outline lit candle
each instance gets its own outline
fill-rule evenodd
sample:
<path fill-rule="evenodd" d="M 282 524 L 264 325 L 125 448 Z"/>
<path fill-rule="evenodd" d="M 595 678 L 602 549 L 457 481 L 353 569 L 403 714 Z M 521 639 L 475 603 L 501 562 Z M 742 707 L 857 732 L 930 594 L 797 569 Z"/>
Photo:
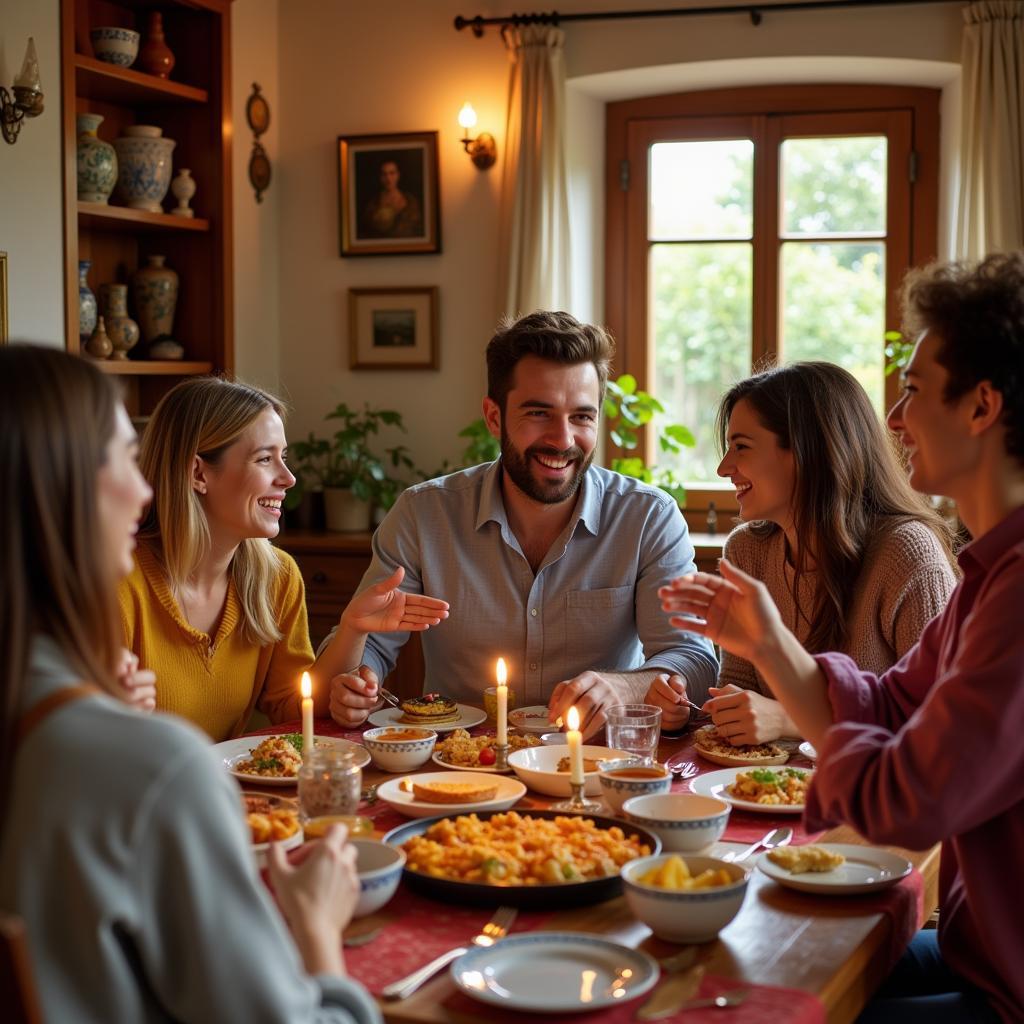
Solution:
<path fill-rule="evenodd" d="M 314 746 L 313 711 L 313 701 L 311 695 L 311 680 L 308 672 L 303 672 L 300 689 L 302 698 L 301 707 L 303 746 L 303 757 L 311 756 Z"/>
<path fill-rule="evenodd" d="M 583 785 L 584 781 L 582 746 L 582 738 L 579 729 L 580 722 L 579 713 L 573 705 L 569 710 L 567 716 L 568 731 L 566 736 L 569 751 L 570 765 L 570 782 L 574 784 Z"/>
<path fill-rule="evenodd" d="M 507 744 L 507 708 L 508 702 L 507 669 L 503 658 L 499 658 L 497 663 L 496 676 L 497 680 L 496 699 L 496 716 L 497 728 L 496 743 L 500 745 Z"/>

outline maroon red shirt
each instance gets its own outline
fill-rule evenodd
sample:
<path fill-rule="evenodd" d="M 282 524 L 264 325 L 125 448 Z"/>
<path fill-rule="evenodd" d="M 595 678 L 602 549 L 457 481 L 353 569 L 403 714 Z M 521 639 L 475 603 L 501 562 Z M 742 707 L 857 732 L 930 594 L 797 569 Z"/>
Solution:
<path fill-rule="evenodd" d="M 837 723 L 826 734 L 805 812 L 809 830 L 846 822 L 871 841 L 921 850 L 941 841 L 939 943 L 948 966 L 989 993 L 993 1005 L 1008 1022 L 1024 1020 L 1024 789 L 1024 508 L 1020 508 L 959 553 L 963 576 L 945 610 L 927 625 L 918 644 L 881 677 L 862 671 L 845 655 L 825 654 L 816 658 L 826 676 Z"/>

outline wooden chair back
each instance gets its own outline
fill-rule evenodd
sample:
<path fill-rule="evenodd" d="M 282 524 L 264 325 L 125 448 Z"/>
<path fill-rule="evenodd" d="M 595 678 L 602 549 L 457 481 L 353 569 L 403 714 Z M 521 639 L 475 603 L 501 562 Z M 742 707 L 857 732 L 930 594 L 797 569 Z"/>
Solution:
<path fill-rule="evenodd" d="M 43 1024 L 44 1020 L 38 997 L 30 962 L 27 935 L 23 921 L 17 916 L 0 913 L 0 1013 L 9 1024 Z"/>

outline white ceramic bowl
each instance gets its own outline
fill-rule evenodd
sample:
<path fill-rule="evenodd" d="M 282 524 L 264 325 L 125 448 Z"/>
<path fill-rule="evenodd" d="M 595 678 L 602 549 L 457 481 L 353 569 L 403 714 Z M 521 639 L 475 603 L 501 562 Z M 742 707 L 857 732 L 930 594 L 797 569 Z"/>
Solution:
<path fill-rule="evenodd" d="M 139 32 L 119 27 L 98 27 L 89 31 L 95 57 L 102 61 L 123 67 L 130 67 L 137 57 L 140 38 Z"/>
<path fill-rule="evenodd" d="M 363 744 L 377 767 L 385 771 L 399 773 L 410 771 L 422 766 L 430 759 L 439 735 L 434 731 L 420 726 L 404 726 L 400 725 L 369 729 L 363 735 Z M 409 739 L 393 739 L 389 737 L 404 734 L 416 733 L 418 737 Z"/>
<path fill-rule="evenodd" d="M 392 897 L 397 889 L 406 859 L 404 851 L 372 839 L 352 839 L 351 844 L 357 849 L 357 867 L 360 883 L 360 895 L 352 918 L 364 917 L 383 907 Z"/>
<path fill-rule="evenodd" d="M 634 797 L 668 792 L 672 782 L 672 775 L 661 765 L 641 765 L 635 757 L 601 762 L 599 777 L 603 799 L 614 813 L 620 813 L 625 801 Z M 650 773 L 658 769 L 662 774 L 656 777 Z"/>
<path fill-rule="evenodd" d="M 558 763 L 569 755 L 567 746 L 548 746 L 543 745 L 519 750 L 509 755 L 508 762 L 522 782 L 535 792 L 556 797 L 570 797 L 570 772 L 558 772 Z M 582 752 L 585 760 L 598 761 L 630 757 L 628 752 L 595 745 L 582 745 Z M 584 793 L 590 796 L 598 796 L 602 790 L 596 766 L 592 771 L 584 772 Z"/>
<path fill-rule="evenodd" d="M 694 853 L 704 850 L 721 837 L 725 830 L 731 808 L 727 803 L 716 798 L 688 793 L 665 793 L 632 797 L 623 803 L 622 810 L 628 819 L 655 832 L 661 839 L 664 851 Z"/>
<path fill-rule="evenodd" d="M 672 854 L 663 854 L 632 860 L 623 866 L 621 873 L 624 885 L 624 895 L 633 914 L 651 929 L 658 938 L 677 943 L 698 943 L 712 940 L 740 911 L 747 889 L 749 871 L 742 866 L 706 856 L 687 856 L 683 858 L 693 876 L 707 869 L 725 868 L 734 880 L 731 884 L 719 887 L 686 891 L 667 889 L 640 883 L 637 879 L 651 869 L 660 865 Z"/>
<path fill-rule="evenodd" d="M 299 821 L 299 808 L 296 800 L 270 793 L 253 792 L 241 794 L 244 812 L 263 813 L 265 803 L 271 811 L 286 810 L 294 813 L 297 825 Z M 254 843 L 251 847 L 258 871 L 266 867 L 266 860 L 271 842 Z M 282 840 L 278 840 L 287 851 L 303 843 L 303 829 L 298 827 L 296 832 Z"/>

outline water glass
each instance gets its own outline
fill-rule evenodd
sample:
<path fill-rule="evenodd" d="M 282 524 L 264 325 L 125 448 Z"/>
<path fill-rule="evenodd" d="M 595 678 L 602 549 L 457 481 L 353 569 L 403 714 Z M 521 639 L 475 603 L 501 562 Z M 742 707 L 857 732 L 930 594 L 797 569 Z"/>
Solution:
<path fill-rule="evenodd" d="M 300 814 L 304 824 L 318 818 L 351 815 L 356 813 L 360 800 L 362 776 L 361 769 L 353 753 L 330 748 L 317 748 L 303 762 L 298 773 L 297 783 Z"/>
<path fill-rule="evenodd" d="M 660 735 L 662 708 L 646 704 L 623 704 L 606 710 L 606 738 L 608 747 L 626 751 L 641 758 L 644 764 L 654 764 Z"/>
<path fill-rule="evenodd" d="M 495 722 L 497 713 L 497 688 L 493 686 L 484 689 L 484 709 L 489 721 Z M 517 706 L 515 690 L 508 686 L 507 703 L 507 711 L 510 712 Z"/>

